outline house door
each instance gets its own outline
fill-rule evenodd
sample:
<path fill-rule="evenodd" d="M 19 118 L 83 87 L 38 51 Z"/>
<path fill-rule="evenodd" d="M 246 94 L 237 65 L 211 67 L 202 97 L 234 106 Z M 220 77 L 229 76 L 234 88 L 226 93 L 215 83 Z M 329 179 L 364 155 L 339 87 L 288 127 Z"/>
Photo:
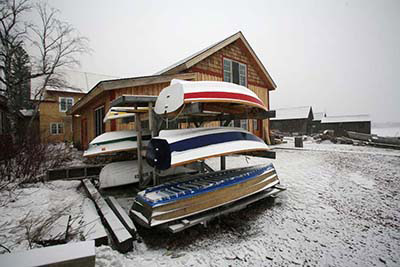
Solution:
<path fill-rule="evenodd" d="M 87 127 L 87 119 L 82 119 L 81 124 L 81 146 L 83 150 L 86 150 L 88 148 L 88 144 Z"/>
<path fill-rule="evenodd" d="M 253 133 L 257 136 L 261 138 L 262 138 L 262 120 L 253 120 Z"/>

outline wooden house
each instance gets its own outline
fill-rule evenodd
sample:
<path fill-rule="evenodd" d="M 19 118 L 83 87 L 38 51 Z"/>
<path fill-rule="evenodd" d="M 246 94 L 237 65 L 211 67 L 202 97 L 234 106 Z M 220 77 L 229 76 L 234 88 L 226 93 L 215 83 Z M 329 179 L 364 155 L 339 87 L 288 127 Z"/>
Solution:
<path fill-rule="evenodd" d="M 64 85 L 56 87 L 47 86 L 46 88 L 44 96 L 39 105 L 39 130 L 41 142 L 72 142 L 73 133 L 71 116 L 67 115 L 67 111 L 87 93 L 87 91 L 101 80 L 113 77 L 91 73 L 68 70 L 63 70 L 62 73 L 64 80 Z M 40 81 L 34 81 L 33 86 L 40 84 Z"/>
<path fill-rule="evenodd" d="M 71 108 L 69 112 L 73 117 L 73 139 L 75 144 L 85 149 L 90 141 L 98 135 L 104 132 L 134 128 L 133 124 L 123 124 L 119 121 L 112 121 L 104 124 L 102 119 L 110 107 L 111 101 L 123 95 L 152 95 L 157 96 L 163 88 L 167 87 L 172 79 L 178 79 L 194 81 L 222 81 L 231 82 L 245 86 L 254 91 L 269 108 L 269 91 L 275 90 L 276 86 L 266 69 L 241 32 L 239 32 L 209 47 L 194 54 L 151 76 L 128 78 L 102 81 L 95 86 Z M 269 125 L 268 120 L 245 120 L 235 123 L 253 132 L 265 140 L 269 140 Z"/>
<path fill-rule="evenodd" d="M 335 136 L 346 136 L 346 131 L 358 132 L 359 133 L 371 134 L 371 121 L 369 115 L 349 115 L 345 116 L 326 116 L 321 119 L 320 130 L 334 130 Z"/>
<path fill-rule="evenodd" d="M 284 133 L 311 134 L 313 115 L 312 106 L 304 106 L 300 107 L 286 108 L 276 109 L 276 117 L 271 119 L 271 130 L 277 130 Z"/>

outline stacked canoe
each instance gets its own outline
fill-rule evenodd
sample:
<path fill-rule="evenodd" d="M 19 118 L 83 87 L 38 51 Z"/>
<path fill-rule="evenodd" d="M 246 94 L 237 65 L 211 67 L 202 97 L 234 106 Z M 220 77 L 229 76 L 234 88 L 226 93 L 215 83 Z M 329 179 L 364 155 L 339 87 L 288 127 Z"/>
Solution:
<path fill-rule="evenodd" d="M 198 174 L 187 175 L 173 181 L 149 188 L 139 192 L 134 201 L 130 214 L 134 220 L 146 227 L 151 227 L 169 223 L 214 209 L 253 195 L 280 184 L 274 167 L 271 163 L 262 165 Z M 145 171 L 152 171 L 158 174 L 183 167 L 189 164 L 210 158 L 228 155 L 268 150 L 269 148 L 262 139 L 243 129 L 230 127 L 215 127 L 213 128 L 197 128 L 166 130 L 160 131 L 157 137 L 150 138 L 150 135 L 142 134 L 146 143 L 146 164 L 142 166 Z M 168 121 L 177 117 L 190 105 L 199 103 L 206 114 L 249 113 L 264 112 L 268 110 L 262 101 L 254 92 L 243 86 L 222 82 L 193 82 L 173 80 L 170 85 L 162 90 L 156 101 L 154 112 Z M 93 140 L 89 149 L 86 153 L 87 156 L 114 151 L 121 151 L 118 147 L 123 145 L 128 149 L 133 149 L 137 147 L 135 131 L 127 133 L 119 133 L 120 139 L 116 138 L 117 133 L 108 133 Z M 136 179 L 117 178 L 117 173 L 123 175 L 134 175 L 137 168 L 127 163 L 114 163 L 104 169 L 104 176 L 109 183 L 103 182 L 104 185 L 126 184 Z M 105 119 L 129 118 L 132 111 L 127 108 L 112 108 L 107 114 Z"/>

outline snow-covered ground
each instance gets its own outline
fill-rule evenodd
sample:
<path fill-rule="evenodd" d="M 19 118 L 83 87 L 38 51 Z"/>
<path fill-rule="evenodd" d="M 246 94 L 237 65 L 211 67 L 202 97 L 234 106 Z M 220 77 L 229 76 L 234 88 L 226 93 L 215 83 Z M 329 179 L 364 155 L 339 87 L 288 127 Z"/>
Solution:
<path fill-rule="evenodd" d="M 31 238 L 38 226 L 46 224 L 46 220 L 51 220 L 63 215 L 71 215 L 72 228 L 70 232 L 76 232 L 79 228 L 80 219 L 82 213 L 81 208 L 85 196 L 78 188 L 81 181 L 54 181 L 46 183 L 29 184 L 24 188 L 18 188 L 10 194 L 8 191 L 0 191 L 0 244 L 4 246 L 13 252 L 21 251 L 29 249 L 28 234 L 31 234 Z M 71 238 L 74 240 L 79 239 L 79 235 Z M 32 248 L 40 246 L 33 243 Z M 5 249 L 0 249 L 1 253 L 5 253 Z"/>
<path fill-rule="evenodd" d="M 136 245 L 135 251 L 124 255 L 118 253 L 105 246 L 96 249 L 96 266 L 264 266 L 310 265 L 357 266 L 400 266 L 400 151 L 391 151 L 368 147 L 358 147 L 329 144 L 328 145 L 306 143 L 307 150 L 277 150 L 277 160 L 272 160 L 282 182 L 288 189 L 279 195 L 274 202 L 268 199 L 260 202 L 248 209 L 224 217 L 211 223 L 207 228 L 199 226 L 174 235 L 144 230 L 140 231 L 144 242 Z M 228 167 L 236 167 L 270 161 L 266 159 L 244 157 L 231 157 L 227 162 Z M 207 162 L 213 167 L 218 167 L 218 160 L 212 159 Z"/>
<path fill-rule="evenodd" d="M 281 181 L 288 188 L 274 200 L 268 199 L 259 202 L 247 209 L 212 221 L 206 229 L 200 225 L 174 235 L 166 233 L 140 229 L 141 243 L 135 242 L 135 250 L 126 254 L 121 254 L 107 246 L 96 247 L 96 266 L 283 266 L 321 265 L 342 266 L 400 266 L 400 151 L 347 145 L 317 144 L 310 141 L 304 141 L 304 149 L 294 149 L 290 139 L 287 144 L 276 146 L 277 160 L 240 156 L 232 156 L 227 159 L 227 166 L 231 168 L 273 161 Z M 27 243 L 23 241 L 16 245 L 16 240 L 21 239 L 25 233 L 22 228 L 17 228 L 18 222 L 30 209 L 36 217 L 51 210 L 77 203 L 70 208 L 70 213 L 79 214 L 84 197 L 83 193 L 77 190 L 77 182 L 52 182 L 18 190 L 19 194 L 14 201 L 0 208 L 2 215 L 0 219 L 0 243 L 14 250 L 27 249 Z M 219 167 L 219 159 L 209 159 L 208 164 L 215 168 Z M 124 206 L 129 208 L 129 201 L 125 198 L 119 199 Z M 6 197 L 2 195 L 0 201 Z"/>

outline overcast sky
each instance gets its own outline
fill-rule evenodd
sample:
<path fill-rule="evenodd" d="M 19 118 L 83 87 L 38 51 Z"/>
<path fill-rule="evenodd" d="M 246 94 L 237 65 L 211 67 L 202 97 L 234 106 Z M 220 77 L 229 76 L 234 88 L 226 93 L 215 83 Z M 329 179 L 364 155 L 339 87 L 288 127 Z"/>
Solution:
<path fill-rule="evenodd" d="M 85 0 L 53 0 L 48 2 L 60 10 L 62 19 L 71 23 L 85 36 L 89 37 L 92 54 L 81 58 L 81 70 L 89 72 L 127 77 L 142 75 L 150 75 L 169 65 L 234 33 L 241 30 L 271 75 L 278 87 L 271 94 L 271 108 L 311 105 L 315 111 L 325 111 L 330 115 L 361 114 L 371 114 L 373 121 L 400 121 L 400 0 L 353 1 L 329 0 L 301 1 L 216 1 L 144 1 L 122 0 L 115 1 Z"/>

